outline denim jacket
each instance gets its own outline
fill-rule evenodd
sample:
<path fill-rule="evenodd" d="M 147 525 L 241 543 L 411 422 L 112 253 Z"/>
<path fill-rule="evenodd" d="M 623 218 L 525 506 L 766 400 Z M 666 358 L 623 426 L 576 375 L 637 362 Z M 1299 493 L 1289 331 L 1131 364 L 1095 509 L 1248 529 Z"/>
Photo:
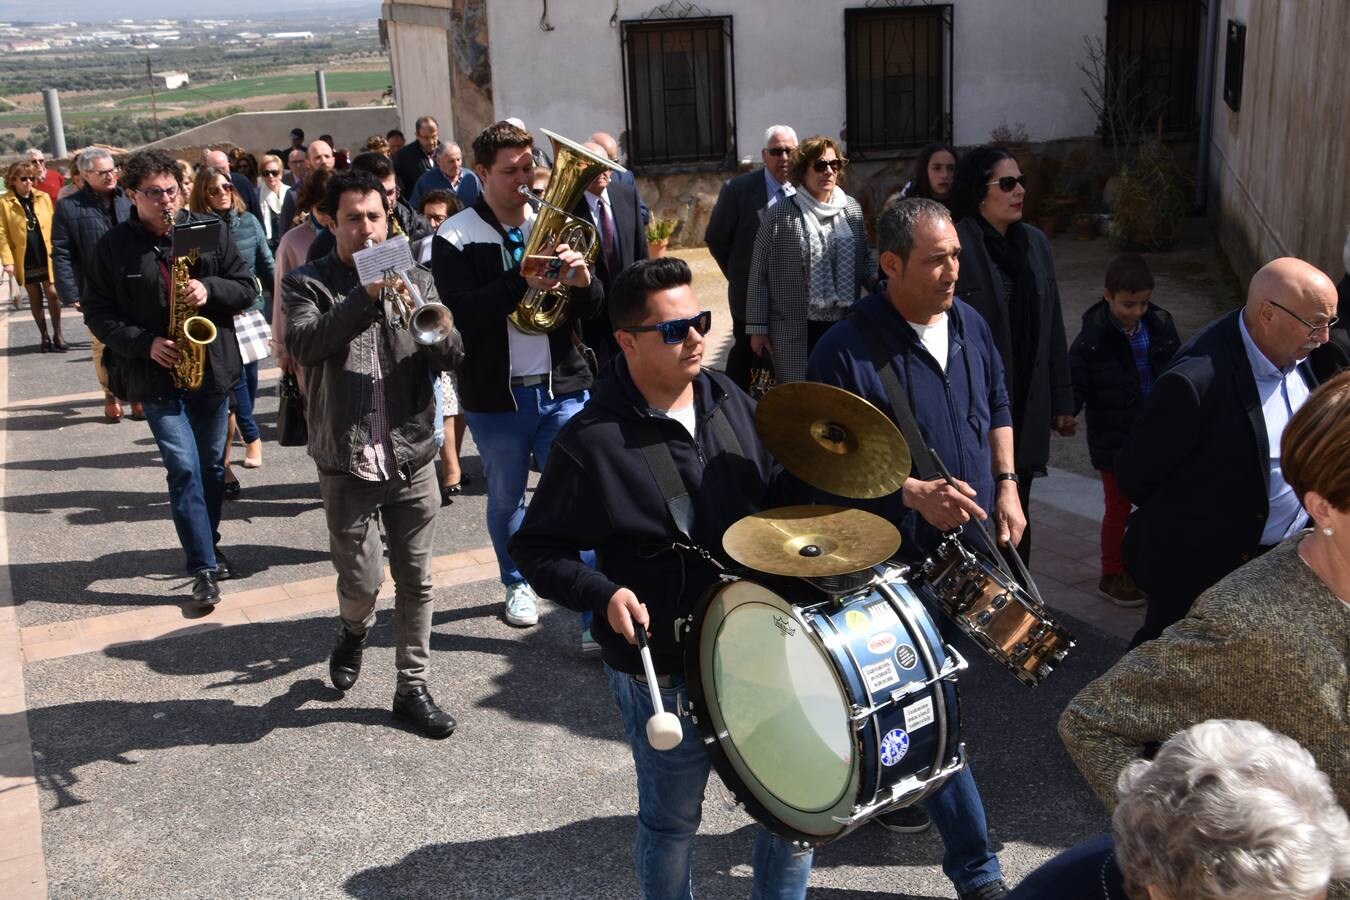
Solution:
<path fill-rule="evenodd" d="M 457 328 L 445 341 L 431 347 L 417 344 L 405 328 L 394 329 L 381 320 L 380 306 L 372 302 L 353 269 L 343 264 L 335 253 L 290 271 L 282 280 L 282 295 L 287 317 L 285 342 L 288 353 L 305 371 L 308 450 L 322 473 L 336 474 L 353 472 L 366 443 L 365 422 L 370 406 L 371 376 L 368 353 L 352 352 L 363 336 L 381 340 L 384 387 L 391 444 L 400 477 L 406 478 L 435 457 L 434 422 L 435 407 L 431 373 L 457 368 L 463 357 L 463 344 Z M 428 303 L 438 300 L 432 277 L 425 270 L 415 269 L 409 274 Z"/>

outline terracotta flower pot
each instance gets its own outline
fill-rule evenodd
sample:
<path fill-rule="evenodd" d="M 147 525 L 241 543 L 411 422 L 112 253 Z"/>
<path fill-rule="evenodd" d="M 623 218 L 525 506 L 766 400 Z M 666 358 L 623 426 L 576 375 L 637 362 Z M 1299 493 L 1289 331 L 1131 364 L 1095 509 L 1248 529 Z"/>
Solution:
<path fill-rule="evenodd" d="M 663 257 L 666 253 L 669 238 L 656 241 L 648 241 L 648 250 L 649 258 L 655 259 Z"/>

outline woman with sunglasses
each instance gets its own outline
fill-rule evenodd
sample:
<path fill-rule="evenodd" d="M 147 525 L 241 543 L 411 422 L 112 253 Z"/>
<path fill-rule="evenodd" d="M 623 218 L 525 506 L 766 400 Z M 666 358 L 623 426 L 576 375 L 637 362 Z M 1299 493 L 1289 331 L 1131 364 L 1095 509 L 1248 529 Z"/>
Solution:
<path fill-rule="evenodd" d="M 5 185 L 8 191 L 0 200 L 0 258 L 6 275 L 13 276 L 28 294 L 31 312 L 41 334 L 40 352 L 65 352 L 68 348 L 62 337 L 60 320 L 61 306 L 54 286 L 51 265 L 51 242 L 53 206 L 50 196 L 43 191 L 34 189 L 37 178 L 37 165 L 27 161 L 12 164 L 5 174 Z M 52 333 L 49 337 L 44 311 L 44 298 L 46 310 L 50 313 Z"/>
<path fill-rule="evenodd" d="M 261 173 L 258 179 L 259 199 L 263 214 L 262 225 L 268 248 L 274 255 L 282 234 L 280 215 L 285 198 L 291 187 L 282 181 L 284 167 L 280 157 L 268 153 L 261 160 Z"/>
<path fill-rule="evenodd" d="M 983 315 L 989 325 L 1003 361 L 1013 418 L 1016 475 L 1023 509 L 1028 511 L 1032 478 L 1046 475 L 1051 430 L 1068 438 L 1076 429 L 1067 343 L 1051 247 L 1044 233 L 1022 220 L 1026 192 L 1025 179 L 1016 160 L 1005 149 L 981 145 L 960 158 L 950 200 L 961 248 L 957 294 Z M 1030 543 L 1028 526 L 1017 549 L 1024 559 L 1029 559 Z"/>
<path fill-rule="evenodd" d="M 241 375 L 234 385 L 229 428 L 224 452 L 225 492 L 228 497 L 240 493 L 239 481 L 230 470 L 230 452 L 236 434 L 243 438 L 246 450 L 243 464 L 245 468 L 258 468 L 262 465 L 260 432 L 253 414 L 258 382 L 258 360 L 267 355 L 270 332 L 261 313 L 265 305 L 263 285 L 272 285 L 275 276 L 273 256 L 266 243 L 262 226 L 255 217 L 247 213 L 244 201 L 235 190 L 228 172 L 206 166 L 198 174 L 188 201 L 191 212 L 217 216 L 229 227 L 235 246 L 254 278 L 256 296 L 253 304 L 235 316 L 235 334 L 239 344 L 242 366 Z"/>
<path fill-rule="evenodd" d="M 798 190 L 768 210 L 758 233 L 752 255 L 747 294 L 746 323 L 751 349 L 756 355 L 772 354 L 775 376 L 780 383 L 803 380 L 810 351 L 829 327 L 844 317 L 860 295 L 868 274 L 868 251 L 861 206 L 838 186 L 846 163 L 833 139 L 816 135 L 803 141 L 789 158 L 788 179 Z"/>

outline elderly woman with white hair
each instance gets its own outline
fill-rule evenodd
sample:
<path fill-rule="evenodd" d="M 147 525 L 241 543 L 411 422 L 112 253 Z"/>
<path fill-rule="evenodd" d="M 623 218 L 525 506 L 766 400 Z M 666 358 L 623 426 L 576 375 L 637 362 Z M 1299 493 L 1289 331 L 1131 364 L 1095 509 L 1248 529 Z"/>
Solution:
<path fill-rule="evenodd" d="M 1103 898 L 1107 900 L 1315 900 L 1346 895 L 1331 882 L 1350 877 L 1350 824 L 1325 774 L 1319 770 L 1311 754 L 1295 741 L 1252 721 L 1213 720 L 1195 725 L 1167 740 L 1152 761 L 1136 760 L 1120 774 L 1117 785 L 1118 800 L 1110 833 L 1068 850 L 1026 877 L 1008 900 Z"/>

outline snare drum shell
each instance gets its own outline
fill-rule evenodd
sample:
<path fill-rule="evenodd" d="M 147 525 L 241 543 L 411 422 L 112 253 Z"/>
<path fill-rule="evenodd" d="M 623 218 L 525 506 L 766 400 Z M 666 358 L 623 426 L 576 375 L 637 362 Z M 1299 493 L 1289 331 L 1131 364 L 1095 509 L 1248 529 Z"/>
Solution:
<path fill-rule="evenodd" d="M 862 822 L 849 822 L 856 812 L 891 796 L 892 789 L 909 779 L 922 779 L 958 755 L 960 722 L 956 685 L 949 679 L 921 686 L 934 679 L 948 659 L 937 628 L 913 590 L 896 572 L 879 567 L 872 586 L 840 600 L 832 599 L 805 581 L 757 574 L 713 586 L 704 594 L 683 636 L 689 699 L 706 748 L 722 780 L 757 820 L 778 837 L 802 845 L 817 846 L 836 839 Z M 852 754 L 848 796 L 829 810 L 793 808 L 758 780 L 724 726 L 737 711 L 722 709 L 711 664 L 719 635 L 704 632 L 711 617 L 713 629 L 722 629 L 731 586 L 745 580 L 761 589 L 756 602 L 772 603 L 799 625 L 828 662 L 847 716 L 859 723 L 849 727 Z M 901 803 L 915 802 L 923 793 L 899 797 Z M 820 773 L 833 783 L 839 772 Z M 745 588 L 736 593 L 744 600 Z"/>

